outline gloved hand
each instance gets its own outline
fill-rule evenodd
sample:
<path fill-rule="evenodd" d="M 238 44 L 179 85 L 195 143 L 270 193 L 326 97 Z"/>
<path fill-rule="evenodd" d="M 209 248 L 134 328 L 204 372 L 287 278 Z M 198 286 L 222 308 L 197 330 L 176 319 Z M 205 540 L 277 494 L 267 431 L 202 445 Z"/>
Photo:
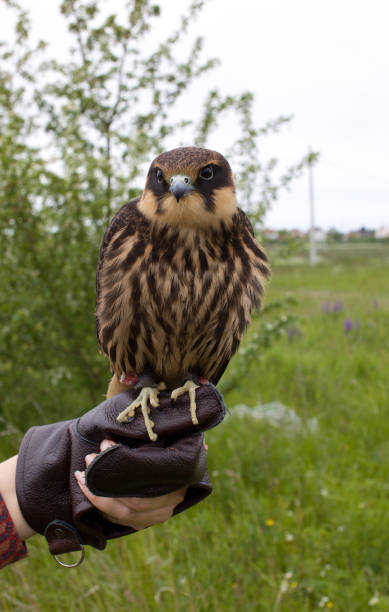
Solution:
<path fill-rule="evenodd" d="M 209 383 L 196 389 L 198 427 L 192 424 L 187 394 L 180 396 L 173 404 L 167 391 L 159 392 L 160 406 L 151 410 L 155 433 L 159 434 L 156 442 L 150 442 L 140 410 L 129 423 L 119 423 L 116 419 L 122 410 L 134 400 L 139 391 L 130 390 L 105 401 L 78 419 L 32 428 L 27 432 L 20 447 L 16 475 L 16 491 L 22 514 L 31 528 L 46 536 L 51 554 L 55 555 L 82 549 L 85 543 L 101 550 L 109 539 L 132 533 L 136 529 L 112 523 L 104 518 L 84 496 L 77 483 L 74 472 L 84 469 L 85 456 L 91 453 L 98 453 L 85 472 L 86 487 L 95 495 L 110 497 L 149 497 L 160 496 L 188 486 L 185 498 L 174 510 L 176 514 L 199 502 L 212 492 L 207 469 L 203 430 L 216 426 L 225 416 L 225 407 L 221 394 Z M 100 453 L 102 439 L 114 440 L 117 444 Z"/>

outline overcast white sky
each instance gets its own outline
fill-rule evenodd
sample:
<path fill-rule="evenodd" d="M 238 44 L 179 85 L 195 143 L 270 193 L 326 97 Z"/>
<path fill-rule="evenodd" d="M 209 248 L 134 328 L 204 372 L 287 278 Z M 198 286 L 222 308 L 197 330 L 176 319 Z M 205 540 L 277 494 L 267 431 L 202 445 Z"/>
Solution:
<path fill-rule="evenodd" d="M 314 170 L 317 225 L 326 228 L 334 226 L 344 230 L 363 226 L 376 227 L 389 224 L 389 3 L 383 0 L 212 0 L 192 29 L 194 33 L 202 33 L 206 39 L 206 54 L 220 57 L 223 65 L 202 83 L 199 98 L 203 98 L 204 88 L 217 84 L 223 91 L 235 93 L 249 89 L 256 94 L 255 114 L 259 125 L 279 115 L 294 114 L 293 122 L 275 137 L 264 141 L 264 153 L 278 156 L 285 164 L 292 164 L 306 153 L 309 145 L 321 153 L 321 160 Z M 308 184 L 306 175 L 293 185 L 289 193 L 285 191 L 266 218 L 266 226 L 278 228 L 308 228 Z M 23 5 L 30 8 L 34 25 L 40 37 L 50 41 L 55 51 L 60 53 L 66 46 L 66 34 L 58 11 L 60 0 L 24 0 Z M 164 16 L 156 29 L 161 38 L 188 4 L 187 0 L 161 0 Z M 224 135 L 217 134 L 210 146 L 223 152 L 232 127 L 227 123 L 223 127 Z M 2 37 L 9 24 L 4 17 L 4 9 L 0 8 L 0 28 Z M 122 4 L 121 0 L 110 1 L 110 10 Z"/>

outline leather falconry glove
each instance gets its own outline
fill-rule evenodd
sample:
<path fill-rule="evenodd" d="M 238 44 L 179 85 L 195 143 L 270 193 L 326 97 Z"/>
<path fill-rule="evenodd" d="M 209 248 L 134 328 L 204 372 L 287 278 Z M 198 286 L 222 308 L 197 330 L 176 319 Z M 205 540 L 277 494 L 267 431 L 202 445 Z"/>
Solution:
<path fill-rule="evenodd" d="M 129 423 L 118 423 L 117 416 L 138 396 L 138 391 L 133 389 L 112 397 L 77 419 L 30 428 L 24 437 L 20 448 L 16 474 L 16 492 L 23 516 L 32 529 L 46 537 L 52 555 L 81 550 L 83 559 L 85 543 L 101 550 L 105 548 L 107 540 L 132 533 L 136 529 L 112 523 L 104 518 L 82 493 L 73 472 L 85 469 L 85 456 L 91 453 L 99 453 L 85 472 L 86 485 L 94 495 L 109 497 L 156 497 L 187 487 L 186 498 L 173 510 L 176 514 L 199 502 L 211 493 L 212 487 L 208 475 L 203 431 L 218 425 L 226 414 L 223 398 L 213 385 L 208 383 L 196 389 L 197 414 L 199 425 L 193 425 L 190 414 L 188 394 L 181 395 L 173 404 L 168 391 L 160 391 L 160 407 L 153 410 L 154 431 L 159 435 L 156 442 L 150 442 L 141 411 L 137 411 Z M 114 440 L 117 444 L 100 453 L 100 444 L 103 439 Z"/>

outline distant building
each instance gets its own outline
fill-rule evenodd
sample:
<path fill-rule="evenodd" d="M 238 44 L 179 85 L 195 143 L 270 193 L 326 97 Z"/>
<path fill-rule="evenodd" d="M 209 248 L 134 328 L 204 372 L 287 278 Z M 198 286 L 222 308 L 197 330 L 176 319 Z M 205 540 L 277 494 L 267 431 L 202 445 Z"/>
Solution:
<path fill-rule="evenodd" d="M 305 237 L 305 236 L 304 232 L 298 229 L 292 229 L 290 232 L 291 237 L 295 239 L 300 239 Z"/>
<path fill-rule="evenodd" d="M 389 226 L 381 226 L 380 228 L 375 231 L 374 236 L 377 239 L 384 239 L 389 238 Z"/>
<path fill-rule="evenodd" d="M 325 242 L 327 239 L 327 233 L 323 230 L 320 228 L 315 227 L 314 230 L 314 238 L 315 242 Z M 309 231 L 307 235 L 309 236 Z"/>
<path fill-rule="evenodd" d="M 342 232 L 336 228 L 332 227 L 328 230 L 327 234 L 327 238 L 331 241 L 336 242 L 343 242 L 344 238 L 344 236 Z"/>
<path fill-rule="evenodd" d="M 360 229 L 349 232 L 346 235 L 346 239 L 349 240 L 359 240 L 374 239 L 375 235 L 375 231 L 364 227 L 361 227 Z"/>
<path fill-rule="evenodd" d="M 279 231 L 270 229 L 264 229 L 263 234 L 266 239 L 272 241 L 278 240 L 279 238 Z"/>

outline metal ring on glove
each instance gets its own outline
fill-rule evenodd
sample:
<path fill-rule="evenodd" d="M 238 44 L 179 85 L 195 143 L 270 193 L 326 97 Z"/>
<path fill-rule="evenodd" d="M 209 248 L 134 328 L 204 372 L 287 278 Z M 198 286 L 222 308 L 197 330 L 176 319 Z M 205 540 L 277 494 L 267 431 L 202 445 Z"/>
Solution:
<path fill-rule="evenodd" d="M 79 559 L 79 560 L 74 563 L 70 564 L 64 563 L 66 562 L 61 561 L 57 555 L 54 555 L 55 560 L 63 567 L 72 568 L 79 566 L 83 561 L 85 556 L 85 550 L 84 546 L 80 542 L 81 550 L 81 555 Z"/>

